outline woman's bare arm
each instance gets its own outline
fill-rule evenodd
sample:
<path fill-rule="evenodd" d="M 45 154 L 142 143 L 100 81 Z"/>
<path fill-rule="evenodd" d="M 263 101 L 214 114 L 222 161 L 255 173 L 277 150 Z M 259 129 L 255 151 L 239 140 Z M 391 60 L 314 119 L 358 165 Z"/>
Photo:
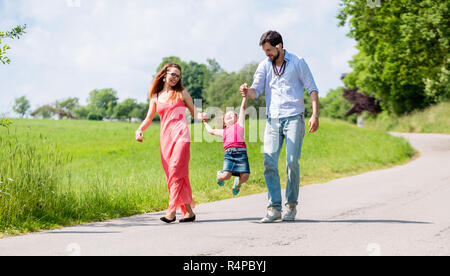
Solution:
<path fill-rule="evenodd" d="M 151 99 L 150 100 L 148 112 L 146 117 L 139 127 L 136 132 L 136 139 L 137 141 L 142 142 L 143 135 L 143 131 L 145 131 L 151 124 L 153 119 L 156 112 L 156 104 L 157 106 L 156 100 L 156 96 L 155 96 Z"/>
<path fill-rule="evenodd" d="M 195 107 L 191 96 L 185 89 L 182 93 L 182 99 L 188 109 L 195 120 L 203 121 L 208 119 L 208 115 L 205 113 L 199 113 Z"/>

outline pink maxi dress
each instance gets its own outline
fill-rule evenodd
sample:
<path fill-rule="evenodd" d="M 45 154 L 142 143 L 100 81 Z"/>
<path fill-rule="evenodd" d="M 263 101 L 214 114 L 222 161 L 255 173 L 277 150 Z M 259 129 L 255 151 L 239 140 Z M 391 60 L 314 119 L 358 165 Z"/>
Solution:
<path fill-rule="evenodd" d="M 186 215 L 186 211 L 185 204 L 191 204 L 192 208 L 194 204 L 192 197 L 192 192 L 189 180 L 190 141 L 190 136 L 185 113 L 186 107 L 182 99 L 178 98 L 176 100 L 166 103 L 157 101 L 157 111 L 161 120 L 160 143 L 161 160 L 165 173 L 168 185 L 168 189 L 170 197 L 168 211 L 169 213 L 174 212 L 180 207 L 183 216 Z"/>

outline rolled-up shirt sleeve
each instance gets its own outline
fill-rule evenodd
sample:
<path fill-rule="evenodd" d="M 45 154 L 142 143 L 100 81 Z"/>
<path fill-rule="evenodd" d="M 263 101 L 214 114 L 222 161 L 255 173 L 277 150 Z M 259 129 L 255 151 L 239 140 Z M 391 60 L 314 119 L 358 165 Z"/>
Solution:
<path fill-rule="evenodd" d="M 300 58 L 297 65 L 297 72 L 299 73 L 299 77 L 303 84 L 305 89 L 308 91 L 308 94 L 312 94 L 310 93 L 314 91 L 320 92 L 319 91 L 317 87 L 312 74 L 309 67 L 306 62 L 303 58 Z"/>
<path fill-rule="evenodd" d="M 266 79 L 266 75 L 264 63 L 260 63 L 254 75 L 254 80 L 252 85 L 251 88 L 255 89 L 256 93 L 256 97 L 258 97 L 264 92 L 265 88 Z"/>

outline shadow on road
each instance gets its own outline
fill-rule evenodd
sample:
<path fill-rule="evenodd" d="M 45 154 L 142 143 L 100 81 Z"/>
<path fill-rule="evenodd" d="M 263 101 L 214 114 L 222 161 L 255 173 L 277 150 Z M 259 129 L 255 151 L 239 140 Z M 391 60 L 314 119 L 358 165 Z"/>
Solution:
<path fill-rule="evenodd" d="M 277 221 L 274 223 L 333 223 L 375 223 L 398 224 L 434 224 L 430 222 L 413 221 L 401 220 L 382 220 L 378 219 L 366 220 L 359 219 L 347 220 L 316 220 L 301 219 L 293 221 Z M 250 218 L 238 218 L 228 219 L 202 220 L 200 219 L 194 223 L 212 223 L 219 222 L 248 221 L 254 223 L 260 224 L 261 217 L 252 217 Z"/>
<path fill-rule="evenodd" d="M 159 219 L 151 218 L 150 217 L 137 219 L 136 223 L 132 223 L 130 218 L 127 219 L 129 223 L 110 223 L 95 225 L 82 225 L 77 227 L 89 227 L 91 231 L 84 231 L 82 230 L 78 231 L 74 230 L 64 231 L 53 231 L 45 232 L 42 234 L 118 234 L 123 232 L 117 231 L 95 231 L 95 229 L 115 227 L 119 228 L 140 227 L 146 227 L 165 226 L 166 224 L 162 223 L 158 223 Z M 434 223 L 418 221 L 398 220 L 364 219 L 330 220 L 321 220 L 299 219 L 294 221 L 277 221 L 274 223 L 270 223 L 266 225 L 278 224 L 282 223 L 287 224 L 330 223 L 368 224 L 377 223 L 388 224 L 421 224 L 425 225 Z M 213 223 L 240 222 L 249 222 L 255 224 L 260 224 L 261 217 L 250 217 L 246 218 L 215 219 L 201 220 L 201 218 L 192 224 Z M 177 225 L 182 226 L 183 224 L 175 223 L 169 225 Z M 145 221 L 154 223 L 143 223 Z"/>
<path fill-rule="evenodd" d="M 385 220 L 375 219 L 369 220 L 371 219 L 365 220 L 360 219 L 346 220 L 310 220 L 304 219 L 306 220 L 297 220 L 290 222 L 284 222 L 287 223 L 377 223 L 398 224 L 434 224 L 430 222 L 413 221 L 401 220 Z"/>
<path fill-rule="evenodd" d="M 233 222 L 252 221 L 256 222 L 260 220 L 261 219 L 260 217 L 256 218 L 257 217 L 254 217 L 250 218 L 242 218 L 224 219 L 206 220 L 202 220 L 200 219 L 195 222 L 196 223 L 206 223 L 223 222 Z"/>
<path fill-rule="evenodd" d="M 113 231 L 107 231 L 109 232 L 101 231 L 52 231 L 48 232 L 44 232 L 40 234 L 116 234 L 121 233 L 123 232 Z"/>

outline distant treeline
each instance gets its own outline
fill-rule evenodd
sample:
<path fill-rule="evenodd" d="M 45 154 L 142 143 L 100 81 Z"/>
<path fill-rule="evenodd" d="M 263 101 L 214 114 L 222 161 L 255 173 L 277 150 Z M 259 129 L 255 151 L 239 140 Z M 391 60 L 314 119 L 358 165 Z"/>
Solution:
<path fill-rule="evenodd" d="M 187 62 L 177 57 L 172 56 L 170 57 L 165 57 L 157 68 L 155 73 L 159 71 L 164 65 L 170 62 L 179 64 L 182 68 L 182 79 L 184 87 L 191 95 L 193 99 L 201 99 L 203 104 L 203 109 L 212 106 L 223 108 L 240 106 L 242 98 L 239 92 L 239 86 L 245 82 L 252 83 L 253 79 L 253 75 L 257 67 L 257 63 L 252 63 L 245 66 L 238 72 L 226 73 L 215 59 L 208 59 L 207 64 L 203 64 L 191 61 Z M 129 98 L 119 102 L 117 91 L 111 88 L 104 89 L 96 89 L 90 92 L 87 101 L 87 105 L 81 105 L 79 98 L 73 97 L 58 101 L 52 104 L 48 104 L 38 107 L 29 114 L 33 117 L 40 118 L 51 118 L 56 116 L 60 118 L 99 120 L 111 120 L 115 119 L 119 120 L 144 119 L 148 110 L 148 102 L 140 103 L 135 99 Z M 23 116 L 27 113 L 30 106 L 28 100 L 24 97 L 16 99 L 14 111 Z M 265 100 L 263 96 L 258 99 L 249 101 L 249 105 L 260 106 L 265 106 Z"/>
<path fill-rule="evenodd" d="M 244 83 L 252 84 L 254 74 L 258 65 L 257 63 L 251 63 L 244 66 L 240 71 L 229 73 L 225 71 L 215 59 L 208 59 L 206 65 L 192 61 L 186 62 L 174 56 L 164 58 L 155 71 L 155 75 L 166 63 L 178 63 L 182 68 L 182 79 L 184 87 L 191 95 L 193 99 L 202 99 L 202 109 L 210 107 L 220 107 L 224 112 L 227 107 L 236 107 L 240 106 L 242 98 L 239 92 L 240 85 Z M 86 105 L 81 105 L 78 97 L 72 97 L 57 101 L 52 104 L 47 104 L 39 107 L 29 113 L 34 118 L 58 118 L 98 120 L 130 120 L 134 119 L 141 120 L 145 119 L 148 109 L 149 101 L 139 102 L 135 99 L 130 98 L 119 101 L 116 90 L 109 88 L 104 89 L 94 89 L 89 94 Z M 353 106 L 342 97 L 342 87 L 331 91 L 320 101 L 321 114 L 328 117 L 352 121 L 356 121 L 356 116 L 345 117 L 345 113 Z M 23 116 L 29 112 L 30 104 L 24 95 L 23 97 L 17 98 L 13 110 Z M 254 106 L 257 112 L 266 105 L 264 94 L 257 99 L 249 99 L 248 106 Z M 304 96 L 306 112 L 306 117 L 310 116 L 311 103 L 308 94 L 304 91 Z M 160 119 L 156 113 L 155 120 Z"/>

